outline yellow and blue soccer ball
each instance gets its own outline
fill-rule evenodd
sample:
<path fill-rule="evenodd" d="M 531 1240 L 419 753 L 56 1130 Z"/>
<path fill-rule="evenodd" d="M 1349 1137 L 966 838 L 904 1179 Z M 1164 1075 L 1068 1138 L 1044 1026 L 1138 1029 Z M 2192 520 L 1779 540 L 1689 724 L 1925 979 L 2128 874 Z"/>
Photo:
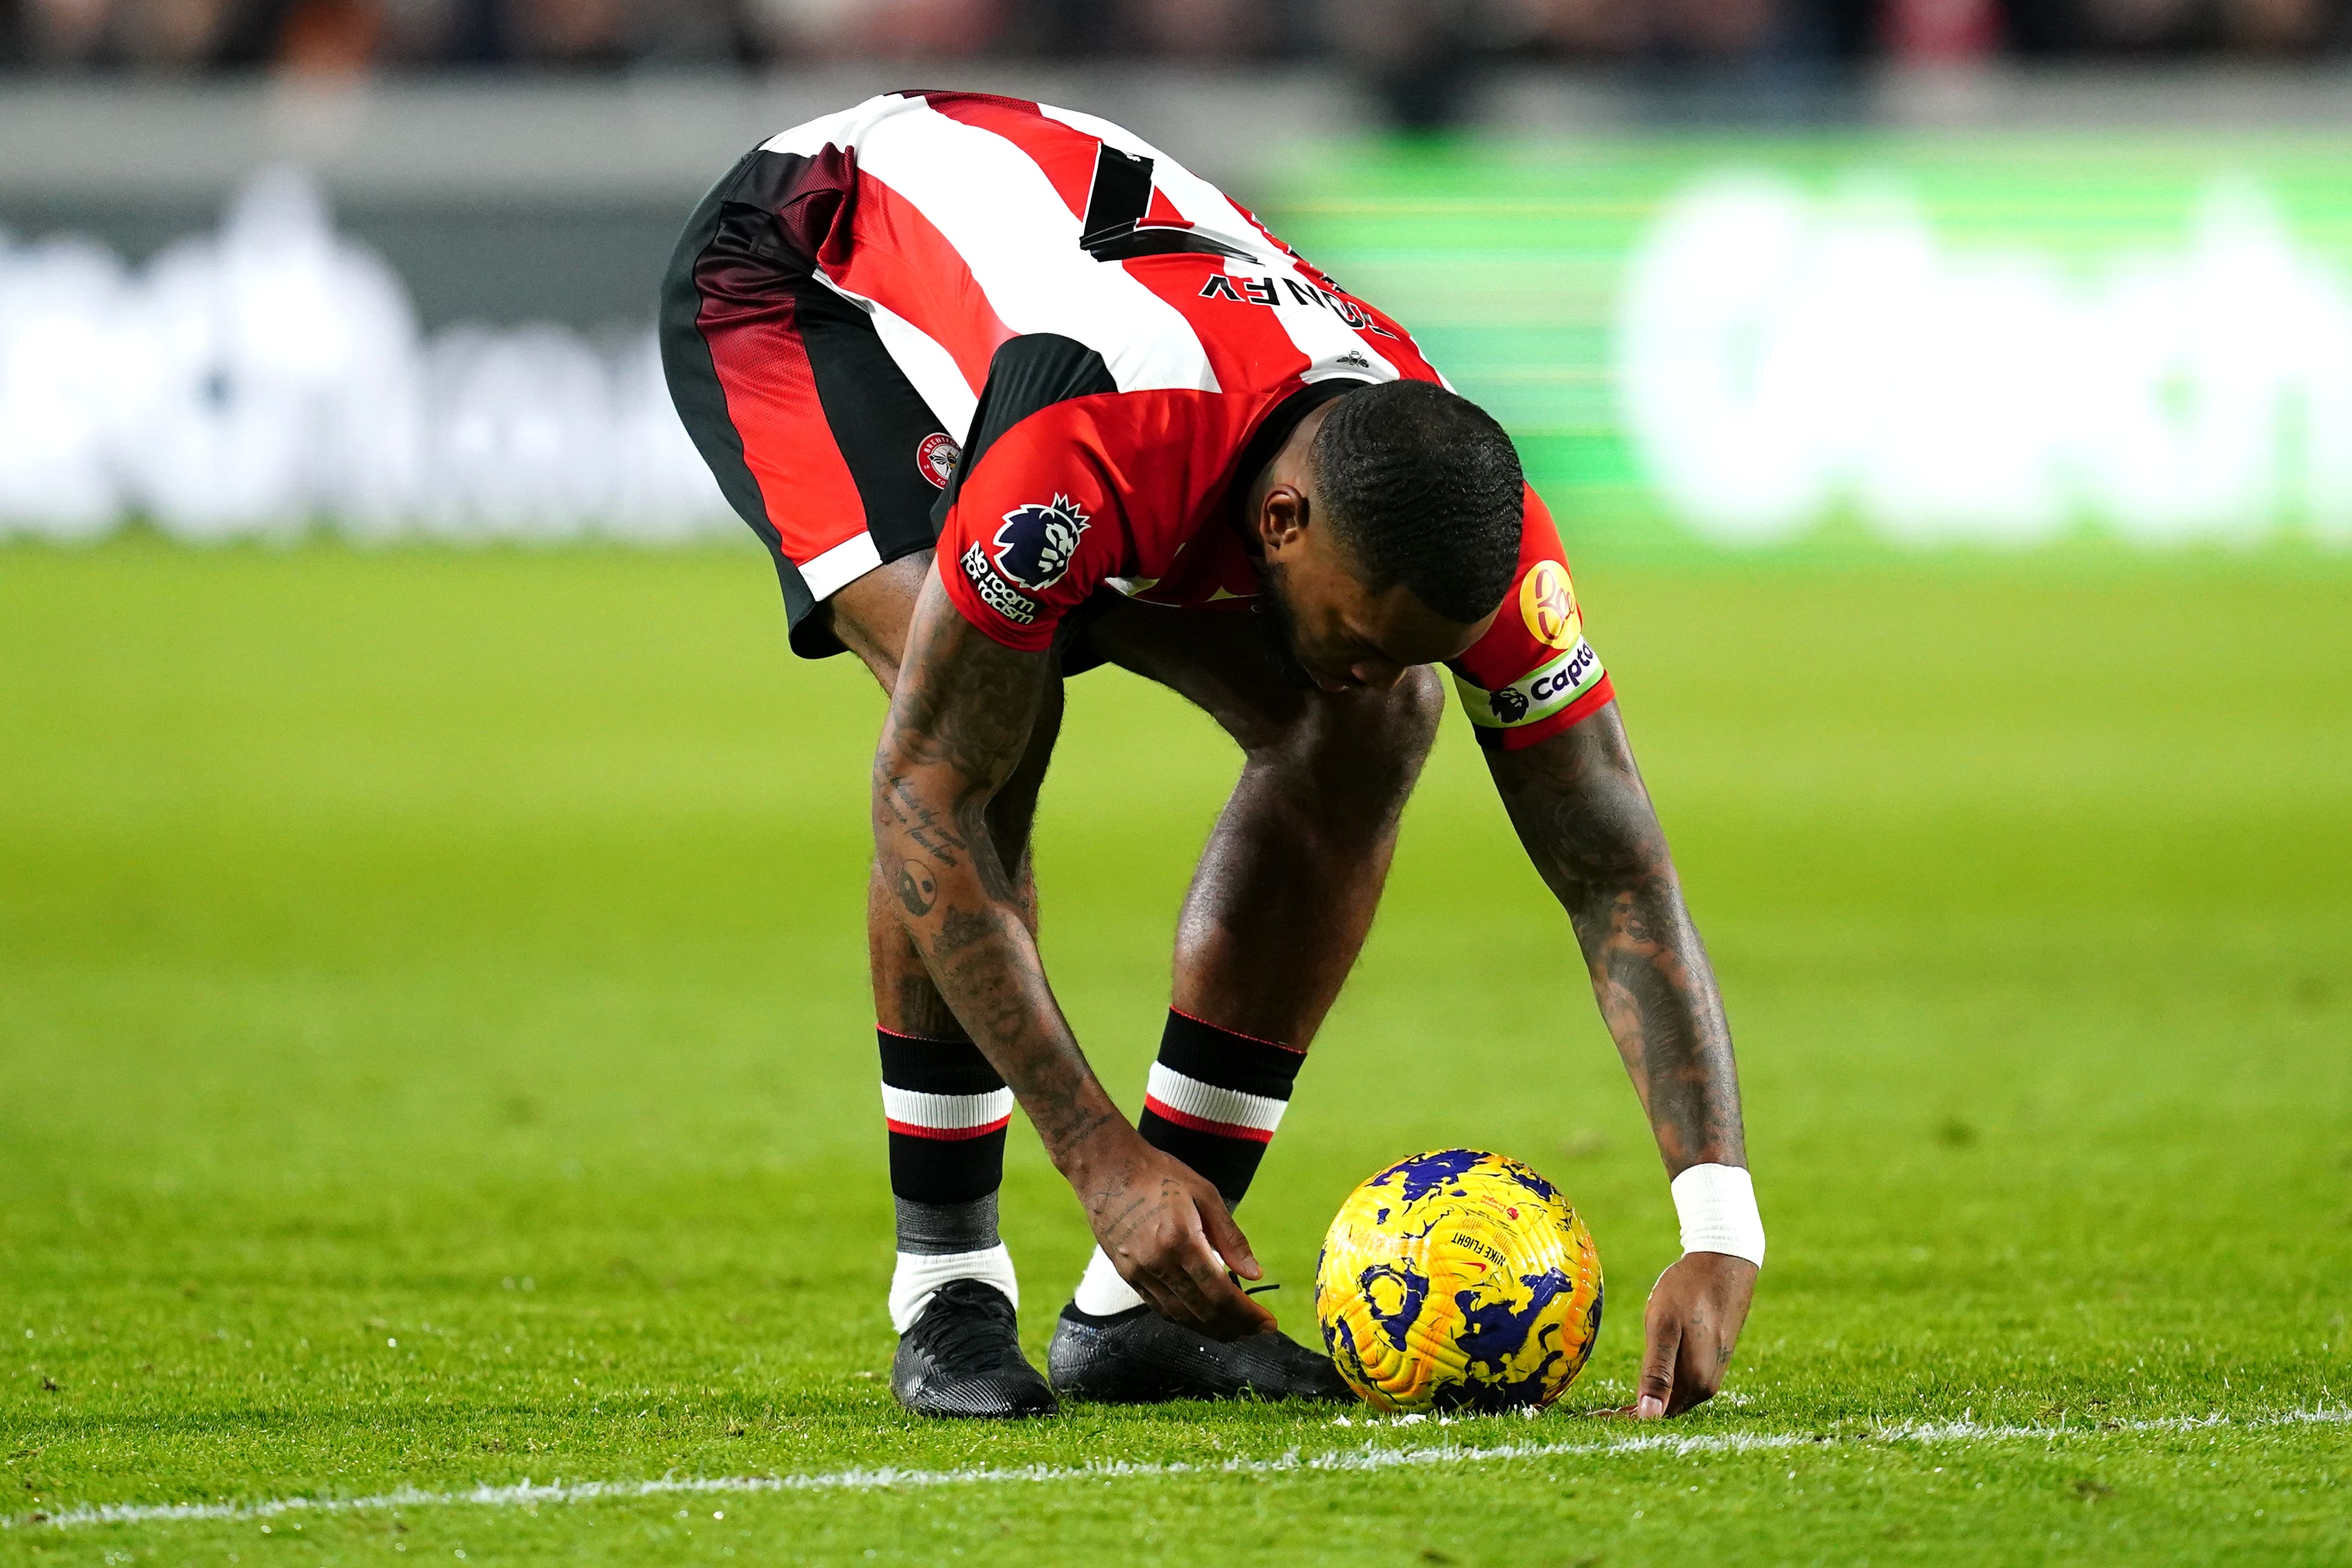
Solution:
<path fill-rule="evenodd" d="M 1496 1153 L 1451 1148 L 1415 1155 L 1376 1173 L 1349 1196 L 1329 1229 L 1318 1267 L 1315 1306 L 1326 1345 L 1343 1378 L 1370 1404 L 1384 1412 L 1496 1411 L 1546 1406 L 1584 1369 L 1597 1337 L 1602 1307 L 1602 1277 L 1595 1247 L 1583 1221 L 1554 1185 L 1524 1163 Z"/>

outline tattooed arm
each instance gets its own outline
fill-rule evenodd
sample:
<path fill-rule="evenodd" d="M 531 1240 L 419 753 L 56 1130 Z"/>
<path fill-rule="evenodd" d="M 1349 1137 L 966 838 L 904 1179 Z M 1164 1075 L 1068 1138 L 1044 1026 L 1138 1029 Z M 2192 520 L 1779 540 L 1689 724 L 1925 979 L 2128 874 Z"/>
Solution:
<path fill-rule="evenodd" d="M 877 750 L 872 790 L 877 855 L 898 916 L 950 1007 L 1019 1099 L 1054 1162 L 1076 1188 L 1099 1242 L 1125 1278 L 1163 1315 L 1227 1339 L 1271 1326 L 1272 1317 L 1232 1283 L 1224 1264 L 1255 1279 L 1260 1269 L 1212 1184 L 1142 1141 L 1096 1079 L 1052 992 L 1012 880 L 987 827 L 986 808 L 1022 760 L 1045 689 L 1052 654 L 1006 649 L 963 619 L 933 576 L 927 579 L 913 616 L 889 714 Z"/>
<path fill-rule="evenodd" d="M 1746 1164 L 1734 1053 L 1719 994 L 1702 942 L 1689 917 L 1664 836 L 1633 757 L 1617 709 L 1612 701 L 1568 730 L 1523 751 L 1486 752 L 1491 773 L 1528 855 L 1570 918 L 1601 1010 L 1643 1106 L 1670 1178 L 1696 1163 Z M 1720 1386 L 1752 1297 L 1755 1266 L 1723 1253 L 1688 1253 L 1663 1275 L 1650 1299 L 1637 1414 L 1676 1415 L 1711 1396 Z"/>

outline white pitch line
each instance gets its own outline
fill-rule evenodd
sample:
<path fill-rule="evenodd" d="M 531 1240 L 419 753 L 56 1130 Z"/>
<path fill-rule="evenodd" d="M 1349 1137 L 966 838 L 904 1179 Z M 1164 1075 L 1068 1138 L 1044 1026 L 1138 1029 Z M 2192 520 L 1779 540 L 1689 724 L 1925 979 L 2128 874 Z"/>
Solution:
<path fill-rule="evenodd" d="M 1729 1455 L 1858 1444 L 1890 1446 L 2063 1439 L 2232 1428 L 2246 1430 L 2299 1426 L 2352 1424 L 2352 1406 L 2322 1406 L 2242 1419 L 2218 1415 L 2118 1422 L 2094 1427 L 1989 1425 L 1967 1420 L 1901 1424 L 1856 1434 L 1649 1434 L 1596 1441 L 1467 1446 L 1453 1443 L 1408 1447 L 1365 1447 L 1303 1457 L 1296 1448 L 1274 1459 L 1234 1458 L 1213 1464 L 1103 1461 L 1083 1465 L 945 1469 L 856 1468 L 817 1474 L 514 1484 L 445 1491 L 409 1489 L 355 1498 L 294 1497 L 250 1503 L 97 1504 L 0 1521 L 0 1529 L 117 1523 L 257 1520 L 294 1513 L 329 1514 L 457 1506 L 511 1507 L 671 1496 L 840 1491 L 1201 1476 L 1376 1471 L 1401 1468 L 1633 1454 Z"/>

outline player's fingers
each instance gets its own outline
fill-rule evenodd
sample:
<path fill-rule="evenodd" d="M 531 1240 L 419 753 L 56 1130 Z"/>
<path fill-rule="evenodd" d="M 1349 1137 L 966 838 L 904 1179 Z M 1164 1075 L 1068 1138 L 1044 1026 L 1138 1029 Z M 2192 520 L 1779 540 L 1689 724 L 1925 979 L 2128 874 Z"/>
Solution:
<path fill-rule="evenodd" d="M 1199 1326 L 1202 1305 L 1178 1258 L 1169 1252 L 1139 1249 L 1123 1252 L 1118 1261 L 1122 1277 L 1141 1296 L 1156 1313 L 1173 1321 Z M 1201 1246 L 1196 1237 L 1192 1245 Z"/>
<path fill-rule="evenodd" d="M 1716 1391 L 1711 1389 L 1702 1389 L 1695 1391 L 1680 1391 L 1666 1411 L 1668 1416 L 1679 1416 L 1706 1403 L 1713 1397 Z"/>
<path fill-rule="evenodd" d="M 1202 1330 L 1217 1339 L 1230 1341 L 1258 1332 L 1274 1325 L 1272 1314 L 1240 1289 L 1226 1271 L 1224 1265 L 1208 1249 L 1204 1237 L 1199 1251 L 1183 1260 L 1192 1285 L 1201 1297 L 1210 1316 Z"/>
<path fill-rule="evenodd" d="M 1703 1358 L 1697 1352 L 1690 1336 L 1686 1335 L 1674 1374 L 1673 1390 L 1666 1409 L 1667 1415 L 1679 1415 L 1711 1398 L 1717 1390 L 1716 1380 L 1705 1374 L 1698 1364 Z"/>
<path fill-rule="evenodd" d="M 1703 1315 L 1683 1331 L 1674 1376 L 1674 1393 L 1666 1414 L 1677 1416 L 1710 1399 L 1719 1390 L 1729 1357 L 1713 1323 Z"/>
<path fill-rule="evenodd" d="M 1204 1283 L 1204 1289 L 1211 1293 L 1213 1319 L 1202 1331 L 1213 1338 L 1226 1342 L 1244 1339 L 1276 1326 L 1272 1313 L 1233 1284 L 1221 1268 L 1213 1284 Z"/>
<path fill-rule="evenodd" d="M 1177 1322 L 1214 1338 L 1230 1338 L 1222 1330 L 1222 1314 L 1219 1304 L 1200 1278 L 1183 1262 L 1171 1258 L 1159 1281 L 1172 1305 L 1162 1313 Z"/>
<path fill-rule="evenodd" d="M 1139 1266 L 1133 1273 L 1126 1275 L 1129 1283 L 1159 1315 L 1181 1322 L 1187 1320 L 1192 1310 L 1181 1292 L 1171 1287 L 1163 1271 L 1154 1264 L 1146 1263 Z"/>
<path fill-rule="evenodd" d="M 1171 1321 L 1207 1333 L 1218 1318 L 1214 1297 L 1203 1288 L 1202 1275 L 1213 1272 L 1222 1284 L 1223 1273 L 1213 1270 L 1208 1246 L 1197 1224 L 1185 1224 L 1172 1235 L 1163 1235 L 1148 1256 L 1142 1258 L 1135 1285 L 1141 1291 L 1145 1279 L 1150 1279 L 1156 1310 Z"/>
<path fill-rule="evenodd" d="M 1270 1310 L 1235 1285 L 1230 1277 L 1220 1270 L 1219 1281 L 1223 1288 L 1221 1337 L 1230 1341 L 1244 1338 L 1276 1328 L 1276 1319 Z"/>
<path fill-rule="evenodd" d="M 1154 1312 L 1173 1322 L 1189 1325 L 1192 1321 L 1196 1310 L 1184 1296 L 1170 1288 L 1156 1277 L 1139 1275 L 1132 1283 Z"/>
<path fill-rule="evenodd" d="M 1662 1418 L 1667 1414 L 1674 1389 L 1674 1377 L 1682 1335 L 1682 1323 L 1678 1315 L 1671 1312 L 1653 1312 L 1646 1322 L 1647 1342 L 1637 1388 L 1634 1414 L 1641 1418 Z"/>
<path fill-rule="evenodd" d="M 1212 1194 L 1197 1203 L 1203 1232 L 1211 1247 L 1233 1271 L 1254 1281 L 1263 1278 L 1263 1271 L 1246 1237 L 1219 1196 Z"/>

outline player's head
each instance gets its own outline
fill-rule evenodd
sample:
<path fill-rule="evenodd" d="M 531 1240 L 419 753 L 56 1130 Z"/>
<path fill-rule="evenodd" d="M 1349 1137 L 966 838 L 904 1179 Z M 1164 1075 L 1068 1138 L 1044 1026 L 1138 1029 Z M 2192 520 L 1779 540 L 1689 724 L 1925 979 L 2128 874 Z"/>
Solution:
<path fill-rule="evenodd" d="M 1524 507 L 1523 477 L 1516 451 L 1501 426 L 1475 405 L 1434 384 L 1402 380 L 1350 392 L 1312 415 L 1269 467 L 1254 521 L 1271 598 L 1286 622 L 1293 652 L 1312 677 L 1327 687 L 1392 685 L 1411 666 L 1437 662 L 1463 652 L 1484 630 L 1510 586 L 1519 557 Z"/>

